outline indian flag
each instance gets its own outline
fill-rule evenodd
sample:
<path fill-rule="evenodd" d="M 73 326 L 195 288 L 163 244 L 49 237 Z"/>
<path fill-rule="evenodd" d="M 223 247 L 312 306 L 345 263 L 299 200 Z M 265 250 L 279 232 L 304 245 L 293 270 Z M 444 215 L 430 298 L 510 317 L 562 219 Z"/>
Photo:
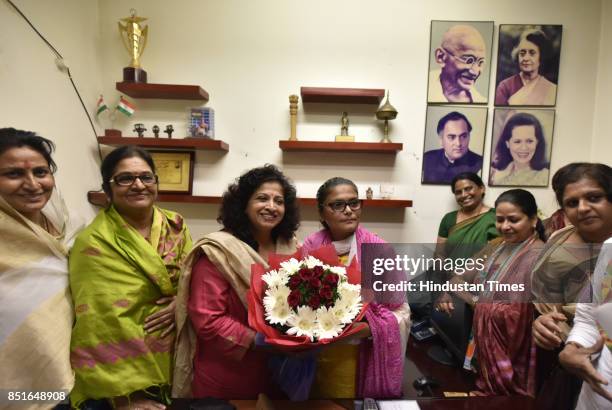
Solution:
<path fill-rule="evenodd" d="M 119 101 L 117 105 L 117 110 L 129 117 L 133 115 L 135 111 L 135 107 L 126 99 L 122 96 L 121 96 Z"/>
<path fill-rule="evenodd" d="M 100 115 L 103 112 L 109 109 L 105 102 L 102 95 L 100 95 L 100 96 L 97 103 L 96 110 L 96 117 Z"/>

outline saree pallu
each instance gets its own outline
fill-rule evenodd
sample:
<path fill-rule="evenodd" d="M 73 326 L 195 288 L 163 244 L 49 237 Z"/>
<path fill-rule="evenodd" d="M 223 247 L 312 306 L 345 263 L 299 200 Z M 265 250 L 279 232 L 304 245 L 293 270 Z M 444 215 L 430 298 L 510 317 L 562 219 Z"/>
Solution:
<path fill-rule="evenodd" d="M 591 275 L 595 267 L 601 244 L 568 244 L 569 238 L 576 232 L 576 228 L 570 225 L 554 233 L 547 242 L 534 267 L 532 278 L 532 290 L 535 306 L 540 315 L 555 311 L 559 311 L 567 317 L 567 321 L 558 323 L 562 330 L 561 337 L 564 341 L 569 333 L 575 312 L 576 302 L 590 303 L 592 299 Z"/>
<path fill-rule="evenodd" d="M 2 240 L 0 251 L 0 389 L 6 391 L 64 391 L 67 395 L 75 382 L 69 359 L 70 336 L 73 318 L 72 305 L 68 284 L 68 268 L 67 259 L 68 249 L 79 226 L 70 224 L 66 208 L 58 193 L 54 191 L 50 200 L 42 211 L 45 216 L 60 234 L 57 238 L 26 218 L 0 197 L 0 236 Z M 23 402 L 2 402 L 0 409 L 24 409 Z M 28 403 L 28 409 L 51 408 L 58 402 L 38 403 Z"/>
<path fill-rule="evenodd" d="M 479 251 L 490 241 L 499 236 L 495 224 L 495 210 L 492 208 L 485 212 L 457 223 L 456 220 L 450 222 L 452 226 L 448 227 L 448 235 L 446 243 L 444 245 L 444 253 L 446 257 L 453 258 L 470 257 Z M 449 222 L 445 215 L 441 225 Z"/>
<path fill-rule="evenodd" d="M 523 285 L 523 291 L 494 291 L 486 292 L 480 296 L 480 300 L 475 307 L 473 324 L 476 353 L 480 370 L 476 382 L 478 395 L 520 395 L 535 396 L 536 349 L 532 337 L 532 328 L 534 309 L 531 303 L 530 276 L 534 264 L 543 244 L 535 235 L 520 244 L 501 244 L 491 257 L 485 275 L 479 279 L 489 289 L 488 281 L 495 281 L 507 285 Z"/>
<path fill-rule="evenodd" d="M 174 331 L 162 338 L 163 329 L 147 334 L 143 327 L 145 318 L 165 308 L 167 304 L 157 306 L 156 301 L 162 297 L 176 295 L 181 261 L 191 247 L 191 238 L 182 217 L 176 213 L 154 207 L 150 242 L 127 223 L 112 206 L 100 212 L 93 222 L 79 235 L 70 254 L 70 284 L 73 296 L 76 320 L 72 335 L 70 358 L 76 377 L 74 389 L 71 396 L 73 405 L 77 407 L 85 400 L 123 396 L 152 387 L 160 387 L 162 392 L 167 392 L 171 383 L 172 353 L 175 335 Z"/>

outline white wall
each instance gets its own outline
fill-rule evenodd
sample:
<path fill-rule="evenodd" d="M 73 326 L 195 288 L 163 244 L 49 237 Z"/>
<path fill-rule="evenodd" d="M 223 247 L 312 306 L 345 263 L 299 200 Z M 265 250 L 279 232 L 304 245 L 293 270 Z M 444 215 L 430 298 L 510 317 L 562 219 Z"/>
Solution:
<path fill-rule="evenodd" d="M 600 49 L 598 64 L 598 71 L 594 120 L 594 127 L 591 160 L 601 162 L 612 166 L 612 128 L 610 122 L 612 115 L 612 4 L 612 0 L 604 0 L 602 3 L 601 16 L 601 26 Z"/>
<path fill-rule="evenodd" d="M 340 175 L 354 179 L 363 193 L 369 185 L 376 189 L 382 182 L 392 182 L 397 198 L 414 200 L 414 207 L 406 210 L 364 210 L 364 224 L 390 241 L 434 241 L 441 216 L 455 207 L 449 188 L 419 184 L 425 120 L 430 20 L 492 20 L 496 23 L 493 56 L 497 49 L 497 25 L 505 23 L 541 23 L 564 25 L 552 172 L 571 161 L 595 159 L 608 139 L 600 136 L 605 115 L 599 107 L 611 104 L 600 95 L 595 103 L 596 79 L 612 85 L 611 74 L 601 75 L 611 58 L 597 64 L 601 44 L 610 44 L 610 24 L 602 32 L 602 0 L 556 0 L 497 2 L 479 0 L 461 1 L 341 0 L 327 1 L 263 0 L 247 2 L 238 0 L 178 0 L 171 3 L 160 0 L 106 0 L 95 3 L 72 1 L 36 2 L 31 0 L 19 2 L 55 40 L 75 60 L 91 111 L 98 93 L 103 92 L 109 104 L 115 103 L 119 95 L 114 87 L 129 59 L 118 34 L 117 20 L 128 15 L 132 7 L 149 20 L 149 41 L 141 62 L 152 83 L 199 84 L 212 95 L 207 105 L 216 109 L 216 137 L 231 144 L 227 155 L 211 152 L 198 152 L 194 195 L 220 195 L 229 182 L 247 169 L 268 162 L 279 164 L 296 183 L 300 196 L 314 196 L 318 186 L 329 177 Z M 400 114 L 391 124 L 392 140 L 404 143 L 404 150 L 396 156 L 353 154 L 282 154 L 277 141 L 289 136 L 288 94 L 299 94 L 300 86 L 358 87 L 391 89 L 391 101 Z M 2 115 L 10 111 L 11 121 L 1 121 L 61 137 L 60 166 L 84 176 L 68 186 L 73 205 L 88 208 L 77 200 L 99 184 L 90 133 L 67 85 L 51 65 L 53 59 L 13 13 L 0 13 L 0 23 L 6 22 L 19 31 L 17 43 L 8 45 L 12 62 L 18 57 L 42 70 L 45 90 L 54 84 L 63 90 L 46 93 L 42 102 L 53 101 L 51 110 L 40 110 L 41 95 L 36 86 L 27 85 L 27 76 L 20 66 L 7 71 L 4 53 L 1 63 L 14 95 L 33 88 L 15 107 L 3 100 Z M 377 141 L 382 136 L 382 125 L 374 119 L 375 106 L 309 105 L 306 112 L 300 101 L 297 138 L 331 140 L 339 131 L 340 112 L 349 109 L 352 133 L 361 141 Z M 133 122 L 144 122 L 146 127 L 174 123 L 177 136 L 183 135 L 191 103 L 165 100 L 132 100 L 137 106 L 136 116 L 115 124 L 127 135 L 132 135 Z M 163 204 L 186 215 L 195 237 L 217 228 L 215 205 Z M 532 189 L 545 213 L 555 210 L 554 197 L 550 189 Z M 301 238 L 319 227 L 314 209 L 305 208 Z M 485 158 L 488 162 L 493 109 L 490 102 Z M 44 119 L 29 119 L 31 110 L 43 111 Z M 497 189 L 487 193 L 489 204 L 501 190 Z M 610 4 L 603 7 L 610 22 Z M 64 149 L 73 155 L 61 156 Z M 61 183 L 68 185 L 63 173 Z"/>
<path fill-rule="evenodd" d="M 55 141 L 57 150 L 53 157 L 59 168 L 56 179 L 70 209 L 77 216 L 87 219 L 93 217 L 95 210 L 85 201 L 85 192 L 100 185 L 96 139 L 67 75 L 56 67 L 54 54 L 7 1 L 0 1 L 0 87 L 2 98 L 0 105 L 0 127 L 12 127 L 34 131 Z M 99 90 L 102 78 L 99 69 L 98 51 L 99 47 L 97 2 L 70 0 L 38 1 L 33 0 L 13 0 L 32 23 L 63 56 L 68 63 L 74 80 L 89 109 Z"/>

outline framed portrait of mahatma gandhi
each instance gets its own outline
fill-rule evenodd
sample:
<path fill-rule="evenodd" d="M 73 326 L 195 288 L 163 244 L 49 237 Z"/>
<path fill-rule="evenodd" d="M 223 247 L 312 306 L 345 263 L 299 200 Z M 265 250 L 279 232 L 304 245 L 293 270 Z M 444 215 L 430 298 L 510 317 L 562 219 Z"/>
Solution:
<path fill-rule="evenodd" d="M 494 115 L 489 182 L 490 186 L 546 187 L 548 185 L 550 170 L 550 160 L 552 149 L 555 111 L 553 109 L 497 108 Z"/>
<path fill-rule="evenodd" d="M 498 60 L 497 69 L 495 99 L 495 106 L 555 106 L 556 102 L 562 35 L 562 25 L 530 25 L 506 24 L 500 25 L 499 34 Z"/>
<path fill-rule="evenodd" d="M 485 136 L 487 121 L 487 107 L 480 107 L 428 105 L 427 112 L 422 167 L 422 184 L 441 184 L 448 185 L 457 174 L 467 172 L 480 173 L 482 168 Z"/>
<path fill-rule="evenodd" d="M 439 21 L 433 20 L 431 26 L 428 85 L 428 103 L 477 104 L 486 104 L 488 100 L 490 75 L 491 71 L 491 52 L 493 39 L 494 23 L 490 21 L 479 22 L 469 21 Z"/>

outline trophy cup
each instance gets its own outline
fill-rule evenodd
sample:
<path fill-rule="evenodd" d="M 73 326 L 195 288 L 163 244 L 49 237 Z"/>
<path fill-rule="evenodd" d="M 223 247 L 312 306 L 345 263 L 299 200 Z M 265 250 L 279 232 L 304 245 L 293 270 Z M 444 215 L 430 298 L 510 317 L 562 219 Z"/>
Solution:
<path fill-rule="evenodd" d="M 140 23 L 148 19 L 136 16 L 136 10 L 131 8 L 130 12 L 131 16 L 126 18 L 121 19 L 118 23 L 119 32 L 125 46 L 131 58 L 131 64 L 123 69 L 123 82 L 147 83 L 147 73 L 141 68 L 139 60 L 143 52 L 146 45 L 148 32 L 148 26 L 143 27 Z M 124 25 L 120 24 L 124 21 Z"/>
<path fill-rule="evenodd" d="M 389 103 L 389 93 L 387 90 L 387 98 L 385 104 L 379 108 L 376 114 L 377 119 L 385 121 L 384 128 L 384 136 L 381 142 L 384 143 L 390 143 L 391 141 L 389 137 L 389 130 L 388 121 L 395 119 L 398 113 L 396 109 Z"/>
<path fill-rule="evenodd" d="M 341 135 L 337 135 L 335 138 L 336 143 L 337 142 L 354 142 L 354 136 L 350 136 L 348 133 L 349 123 L 348 113 L 343 111 L 342 115 L 341 120 Z"/>

